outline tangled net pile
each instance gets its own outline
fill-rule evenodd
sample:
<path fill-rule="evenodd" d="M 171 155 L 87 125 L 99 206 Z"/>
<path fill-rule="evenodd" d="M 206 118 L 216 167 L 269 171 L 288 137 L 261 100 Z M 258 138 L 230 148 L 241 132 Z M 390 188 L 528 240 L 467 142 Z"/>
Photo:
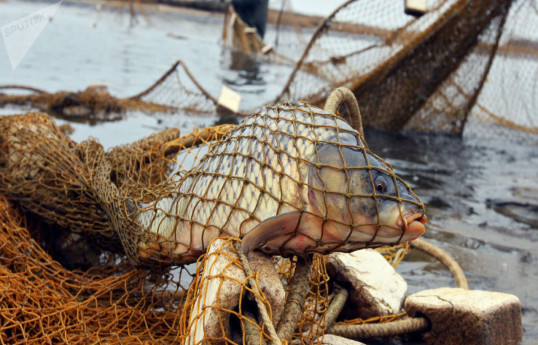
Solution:
<path fill-rule="evenodd" d="M 286 134 L 269 122 L 271 118 L 292 124 L 299 142 L 304 130 L 318 131 L 322 142 L 324 133 L 341 121 L 338 150 L 343 151 L 352 144 L 344 140 L 347 134 L 359 135 L 337 117 L 306 105 L 296 106 L 287 105 L 270 109 L 266 117 L 253 117 L 242 126 L 225 125 L 198 130 L 181 137 L 177 129 L 167 130 L 129 145 L 114 148 L 107 152 L 93 139 L 78 144 L 62 133 L 48 115 L 35 113 L 0 117 L 0 224 L 1 248 L 0 343 L 10 344 L 59 342 L 72 344 L 94 342 L 121 343 L 250 343 L 275 342 L 275 332 L 266 325 L 278 322 L 277 335 L 280 339 L 301 343 L 317 343 L 336 319 L 325 317 L 338 290 L 331 284 L 325 268 L 326 258 L 317 254 L 310 260 L 310 270 L 301 259 L 272 258 L 261 254 L 258 264 L 267 268 L 253 270 L 247 266 L 257 262 L 249 256 L 246 262 L 237 241 L 221 230 L 204 243 L 204 248 L 213 239 L 209 253 L 200 257 L 194 266 L 177 265 L 196 260 L 185 253 L 178 255 L 168 243 L 173 239 L 160 230 L 161 225 L 145 227 L 136 218 L 159 204 L 151 201 L 190 195 L 181 189 L 181 184 L 188 184 L 194 172 L 212 173 L 203 165 L 214 157 L 249 158 L 253 163 L 258 152 L 221 152 L 219 148 L 236 147 L 233 137 L 249 142 L 255 138 L 247 130 L 264 128 L 280 139 Z M 267 272 L 274 275 L 288 294 L 302 286 L 303 296 L 298 314 L 282 310 L 267 291 Z M 319 117 L 329 122 L 315 127 L 288 116 L 301 111 L 312 119 Z M 358 172 L 384 170 L 396 183 L 397 179 L 389 165 L 382 167 L 368 164 Z M 407 200 L 408 186 L 393 198 L 398 205 L 410 202 L 424 208 L 418 200 Z M 239 305 L 230 305 L 224 294 L 230 288 L 239 289 Z M 397 261 L 406 246 L 386 249 L 387 257 Z M 257 319 L 252 295 L 267 315 Z M 354 148 L 369 154 L 361 136 L 357 136 L 359 145 Z M 318 169 L 342 169 L 319 160 Z M 304 158 L 289 156 L 286 165 L 299 164 Z M 376 201 L 379 196 L 372 192 L 357 198 Z M 292 177 L 288 171 L 276 172 L 283 181 Z M 199 195 L 201 202 L 212 203 L 211 196 Z M 376 231 L 366 242 L 375 243 Z M 380 317 L 376 321 L 390 321 L 395 318 Z M 234 181 L 234 176 L 224 175 L 225 180 Z M 283 150 L 278 161 L 286 162 Z M 287 202 L 283 196 L 276 200 L 281 204 Z M 322 187 L 325 194 L 332 187 Z M 257 123 L 264 118 L 268 124 Z M 346 237 L 338 245 L 345 245 Z"/>
<path fill-rule="evenodd" d="M 93 124 L 104 121 L 120 121 L 128 111 L 139 111 L 147 113 L 174 113 L 180 110 L 186 114 L 193 114 L 208 113 L 214 110 L 217 102 L 213 97 L 200 86 L 183 63 L 178 61 L 158 80 L 147 89 L 133 96 L 125 98 L 118 98 L 110 94 L 106 85 L 98 84 L 88 86 L 85 90 L 78 92 L 61 91 L 53 93 L 31 87 L 18 85 L 0 85 L 0 90 L 8 89 L 31 91 L 31 94 L 6 94 L 0 93 L 0 106 L 15 105 L 22 107 L 36 108 L 49 114 L 75 122 L 86 122 Z"/>

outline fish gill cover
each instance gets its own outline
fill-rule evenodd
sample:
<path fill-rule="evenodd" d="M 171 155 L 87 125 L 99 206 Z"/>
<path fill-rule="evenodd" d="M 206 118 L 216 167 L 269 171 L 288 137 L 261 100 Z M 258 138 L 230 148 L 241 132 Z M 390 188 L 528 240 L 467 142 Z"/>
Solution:
<path fill-rule="evenodd" d="M 142 341 L 161 342 L 179 341 L 195 343 L 207 341 L 197 333 L 196 301 L 207 298 L 208 290 L 230 281 L 228 270 L 243 268 L 241 262 L 234 259 L 228 268 L 216 275 L 202 278 L 201 273 L 220 256 L 234 256 L 235 247 L 221 248 L 198 258 L 212 241 L 223 236 L 243 238 L 239 251 L 248 253 L 258 248 L 270 254 L 297 254 L 314 253 L 312 269 L 308 275 L 308 294 L 300 320 L 302 332 L 296 333 L 293 339 L 308 343 L 318 342 L 325 329 L 324 318 L 329 302 L 329 288 L 323 253 L 396 243 L 419 237 L 424 230 L 424 207 L 408 186 L 395 175 L 390 166 L 370 151 L 361 135 L 337 116 L 306 104 L 268 107 L 235 126 L 227 125 L 198 130 L 181 137 L 176 129 L 167 130 L 129 145 L 114 148 L 106 153 L 94 139 L 76 143 L 63 134 L 48 116 L 36 113 L 1 117 L 0 194 L 8 198 L 1 201 L 2 271 L 2 340 L 8 343 L 53 341 L 83 343 L 89 340 L 125 343 Z M 263 325 L 252 321 L 245 310 L 230 310 L 217 305 L 215 312 L 242 327 L 254 326 L 261 338 L 270 339 Z M 275 262 L 286 288 L 293 286 L 291 276 L 297 261 L 279 257 Z M 249 285 L 246 278 L 236 282 L 244 292 L 254 291 L 266 300 L 259 284 Z M 223 325 L 211 340 L 226 342 L 229 336 Z M 198 259 L 196 267 L 181 265 Z"/>

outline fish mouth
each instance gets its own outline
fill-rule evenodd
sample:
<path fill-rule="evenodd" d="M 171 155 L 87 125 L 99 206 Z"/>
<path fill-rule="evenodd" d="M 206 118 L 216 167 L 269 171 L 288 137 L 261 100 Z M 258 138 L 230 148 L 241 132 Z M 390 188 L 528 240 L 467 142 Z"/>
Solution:
<path fill-rule="evenodd" d="M 397 224 L 403 231 L 403 240 L 408 241 L 414 240 L 424 234 L 425 230 L 425 225 L 428 219 L 426 215 L 422 213 L 412 213 L 399 217 Z"/>

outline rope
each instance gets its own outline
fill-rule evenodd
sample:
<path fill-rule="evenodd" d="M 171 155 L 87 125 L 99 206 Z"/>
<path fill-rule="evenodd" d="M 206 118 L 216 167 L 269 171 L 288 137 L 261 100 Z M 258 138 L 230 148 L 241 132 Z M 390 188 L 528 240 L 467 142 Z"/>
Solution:
<path fill-rule="evenodd" d="M 296 263 L 295 270 L 292 280 L 289 284 L 290 288 L 283 313 L 282 312 L 282 317 L 278 324 L 277 329 L 278 336 L 282 339 L 289 342 L 302 315 L 303 308 L 305 303 L 306 296 L 308 292 L 309 280 L 309 267 L 302 258 L 298 258 Z"/>
<path fill-rule="evenodd" d="M 459 265 L 447 252 L 440 248 L 430 243 L 420 239 L 416 239 L 410 243 L 412 247 L 424 252 L 435 258 L 447 267 L 454 277 L 458 286 L 463 289 L 469 289 L 467 280 L 463 271 Z"/>
<path fill-rule="evenodd" d="M 343 288 L 336 284 L 338 291 L 335 295 L 333 300 L 329 306 L 325 315 L 325 324 L 327 328 L 331 328 L 335 323 L 337 318 L 342 310 L 347 299 L 349 295 L 348 289 Z"/>
<path fill-rule="evenodd" d="M 255 299 L 261 316 L 264 324 L 267 330 L 272 341 L 271 343 L 277 345 L 282 345 L 281 341 L 275 330 L 274 326 L 265 306 L 265 305 L 258 294 L 254 294 Z M 254 273 L 251 268 L 247 257 L 243 251 L 240 242 L 234 242 L 234 247 L 237 252 L 244 267 L 245 272 L 247 276 L 247 280 L 250 286 L 253 290 L 258 288 L 256 282 L 253 277 Z"/>
<path fill-rule="evenodd" d="M 364 135 L 361 115 L 358 103 L 353 93 L 347 88 L 341 87 L 334 90 L 329 96 L 325 104 L 324 110 L 336 114 L 340 114 L 340 116 L 348 120 L 353 128 L 357 130 L 363 137 Z"/>
<path fill-rule="evenodd" d="M 429 327 L 429 323 L 427 319 L 423 317 L 417 317 L 415 318 L 408 318 L 403 320 L 395 321 L 389 323 L 373 324 L 345 325 L 336 325 L 329 328 L 326 332 L 328 334 L 333 334 L 347 338 L 370 338 L 396 336 L 407 333 L 411 333 L 415 332 L 424 331 Z"/>
<path fill-rule="evenodd" d="M 35 88 L 30 86 L 20 85 L 11 84 L 7 85 L 0 85 L 0 89 L 19 89 L 31 91 L 37 93 L 47 93 L 47 92 L 41 89 Z"/>
<path fill-rule="evenodd" d="M 347 299 L 349 295 L 348 290 L 335 283 L 336 292 L 334 297 L 325 314 L 325 325 L 326 329 L 331 328 L 335 323 L 337 318 L 342 310 Z M 310 327 L 303 330 L 303 333 L 306 333 L 310 331 Z M 314 334 L 318 333 L 317 330 L 313 332 Z"/>

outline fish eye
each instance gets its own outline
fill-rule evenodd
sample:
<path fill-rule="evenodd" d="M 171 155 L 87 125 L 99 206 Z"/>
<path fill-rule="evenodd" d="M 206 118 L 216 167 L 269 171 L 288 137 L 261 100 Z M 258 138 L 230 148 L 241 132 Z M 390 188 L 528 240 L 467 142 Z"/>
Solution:
<path fill-rule="evenodd" d="M 385 193 L 386 191 L 386 183 L 380 179 L 377 179 L 375 182 L 375 188 L 378 193 Z"/>
<path fill-rule="evenodd" d="M 375 178 L 374 183 L 376 193 L 381 194 L 387 194 L 389 185 L 388 181 L 386 176 L 380 175 Z"/>

